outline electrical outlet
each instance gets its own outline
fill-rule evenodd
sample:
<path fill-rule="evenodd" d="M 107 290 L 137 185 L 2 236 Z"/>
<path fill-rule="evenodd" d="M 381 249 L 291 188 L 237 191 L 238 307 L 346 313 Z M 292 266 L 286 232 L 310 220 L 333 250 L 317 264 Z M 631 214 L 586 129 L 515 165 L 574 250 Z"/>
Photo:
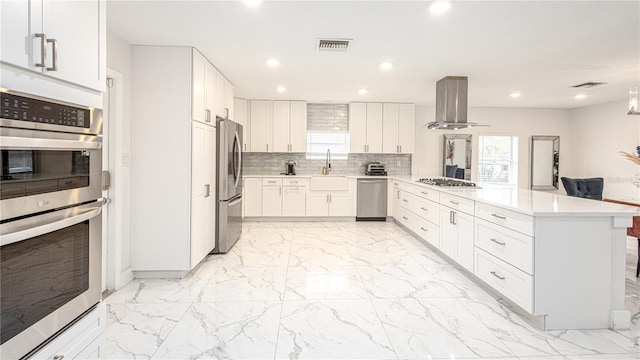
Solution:
<path fill-rule="evenodd" d="M 401 165 L 401 161 L 400 160 L 396 162 L 396 166 L 400 167 Z"/>

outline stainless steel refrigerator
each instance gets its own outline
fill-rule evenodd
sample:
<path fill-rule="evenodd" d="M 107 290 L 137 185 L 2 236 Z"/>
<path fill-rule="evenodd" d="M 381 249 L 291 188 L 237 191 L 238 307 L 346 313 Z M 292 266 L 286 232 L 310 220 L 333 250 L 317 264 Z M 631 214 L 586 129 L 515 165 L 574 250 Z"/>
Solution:
<path fill-rule="evenodd" d="M 227 253 L 241 236 L 242 230 L 242 149 L 243 141 L 242 137 L 243 131 L 242 125 L 221 117 L 217 117 L 217 152 L 216 156 L 217 164 L 217 188 L 216 192 L 218 207 L 216 223 L 216 243 L 213 253 Z"/>

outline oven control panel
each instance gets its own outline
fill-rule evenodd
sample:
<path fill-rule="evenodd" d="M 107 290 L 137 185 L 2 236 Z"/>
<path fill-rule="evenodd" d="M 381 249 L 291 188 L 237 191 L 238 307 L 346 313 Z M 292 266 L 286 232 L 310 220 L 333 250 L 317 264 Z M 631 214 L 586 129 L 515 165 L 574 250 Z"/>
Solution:
<path fill-rule="evenodd" d="M 86 109 L 39 100 L 7 93 L 0 92 L 0 117 L 4 119 L 16 120 L 48 124 L 69 126 L 83 128 L 90 128 L 90 111 Z"/>

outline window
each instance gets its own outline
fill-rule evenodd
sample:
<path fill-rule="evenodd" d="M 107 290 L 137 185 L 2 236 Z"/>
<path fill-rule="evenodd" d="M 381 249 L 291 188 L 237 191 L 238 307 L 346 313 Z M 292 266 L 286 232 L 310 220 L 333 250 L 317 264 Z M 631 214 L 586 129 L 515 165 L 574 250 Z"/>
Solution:
<path fill-rule="evenodd" d="M 518 169 L 517 158 L 518 160 L 518 140 L 517 136 L 479 136 L 478 140 L 479 146 L 478 169 L 478 182 L 489 183 L 517 185 Z"/>
<path fill-rule="evenodd" d="M 325 159 L 328 148 L 331 153 L 332 160 L 343 159 L 348 159 L 349 139 L 348 132 L 307 131 L 307 152 L 306 159 Z"/>
<path fill-rule="evenodd" d="M 308 104 L 307 109 L 307 159 L 325 159 L 327 150 L 330 150 L 332 160 L 344 160 L 348 159 L 349 145 L 348 120 L 348 105 L 342 104 Z"/>

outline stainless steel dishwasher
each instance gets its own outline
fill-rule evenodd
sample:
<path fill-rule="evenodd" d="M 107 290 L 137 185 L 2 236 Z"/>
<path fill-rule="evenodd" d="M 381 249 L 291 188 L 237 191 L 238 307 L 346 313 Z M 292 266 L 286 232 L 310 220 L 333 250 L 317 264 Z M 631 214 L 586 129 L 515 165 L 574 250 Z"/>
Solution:
<path fill-rule="evenodd" d="M 387 211 L 387 179 L 357 179 L 357 212 L 356 221 L 386 221 Z"/>

